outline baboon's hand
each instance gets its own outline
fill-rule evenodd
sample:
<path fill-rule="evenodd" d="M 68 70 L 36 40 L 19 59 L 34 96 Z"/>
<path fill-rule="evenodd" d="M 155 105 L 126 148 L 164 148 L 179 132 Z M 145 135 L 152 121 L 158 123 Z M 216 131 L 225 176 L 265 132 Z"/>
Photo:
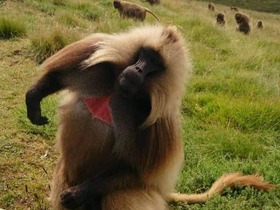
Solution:
<path fill-rule="evenodd" d="M 83 190 L 78 187 L 80 186 L 75 186 L 77 187 L 72 187 L 67 189 L 62 192 L 60 196 L 61 202 L 61 204 L 65 207 L 70 209 L 74 209 L 84 204 L 84 203 L 86 199 L 86 195 Z"/>
<path fill-rule="evenodd" d="M 37 93 L 36 89 L 32 88 L 26 93 L 25 103 L 26 101 L 27 112 L 27 116 L 32 123 L 36 125 L 44 125 L 48 123 L 48 118 L 45 117 L 41 115 L 41 109 L 40 104 L 41 100 Z"/>
<path fill-rule="evenodd" d="M 31 124 L 40 125 L 44 125 L 48 123 L 48 118 L 40 115 L 41 114 L 32 114 L 28 113 L 28 116 L 29 120 L 33 123 Z"/>
<path fill-rule="evenodd" d="M 32 124 L 39 125 L 44 125 L 48 123 L 48 118 L 41 115 L 41 111 L 39 106 L 39 109 L 34 107 L 30 106 L 27 105 L 27 116 L 32 123 Z"/>

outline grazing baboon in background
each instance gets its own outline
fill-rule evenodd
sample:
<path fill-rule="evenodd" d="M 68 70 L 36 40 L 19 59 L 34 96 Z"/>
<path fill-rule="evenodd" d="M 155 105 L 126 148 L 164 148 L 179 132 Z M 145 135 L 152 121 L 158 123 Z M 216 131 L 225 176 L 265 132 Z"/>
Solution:
<path fill-rule="evenodd" d="M 197 202 L 202 203 L 217 193 L 221 193 L 225 187 L 231 187 L 237 184 L 250 185 L 259 189 L 269 190 L 273 185 L 266 183 L 259 177 L 254 175 L 244 176 L 237 173 L 225 175 L 216 181 L 210 190 L 201 194 L 190 195 L 171 193 L 173 191 L 184 160 L 180 107 L 186 84 L 191 72 L 191 65 L 182 35 L 172 26 L 145 26 L 125 32 L 113 35 L 98 33 L 67 46 L 45 61 L 43 65 L 45 72 L 35 85 L 30 88 L 26 95 L 27 115 L 31 122 L 38 125 L 47 124 L 47 118 L 42 116 L 40 104 L 44 97 L 63 89 L 68 89 L 59 110 L 58 147 L 61 155 L 59 159 L 54 173 L 50 197 L 52 204 L 52 209 L 74 208 L 96 210 L 163 210 L 167 209 L 166 201 L 172 200 L 192 203 Z"/>
<path fill-rule="evenodd" d="M 238 8 L 236 7 L 230 7 L 231 10 L 238 11 Z"/>
<path fill-rule="evenodd" d="M 224 13 L 217 13 L 216 16 L 216 24 L 222 26 L 224 26 L 226 24 L 225 15 Z"/>
<path fill-rule="evenodd" d="M 258 20 L 257 25 L 258 30 L 259 29 L 263 29 L 264 27 L 263 22 L 260 20 Z"/>
<path fill-rule="evenodd" d="M 215 11 L 215 5 L 213 3 L 209 2 L 208 5 L 208 9 L 212 11 Z"/>
<path fill-rule="evenodd" d="M 160 0 L 143 0 L 146 2 L 150 3 L 152 5 L 156 4 L 160 4 Z"/>
<path fill-rule="evenodd" d="M 242 13 L 239 12 L 235 14 L 235 19 L 237 24 L 238 24 L 236 29 L 241 32 L 247 35 L 250 33 L 251 29 L 250 22 L 250 18 L 246 15 Z"/>
<path fill-rule="evenodd" d="M 146 17 L 146 12 L 150 13 L 151 14 L 158 20 L 159 20 L 157 16 L 151 11 L 147 8 L 141 6 L 137 4 L 120 0 L 114 0 L 113 3 L 115 9 L 118 9 L 119 13 L 122 18 L 131 18 L 137 20 L 144 21 Z"/>

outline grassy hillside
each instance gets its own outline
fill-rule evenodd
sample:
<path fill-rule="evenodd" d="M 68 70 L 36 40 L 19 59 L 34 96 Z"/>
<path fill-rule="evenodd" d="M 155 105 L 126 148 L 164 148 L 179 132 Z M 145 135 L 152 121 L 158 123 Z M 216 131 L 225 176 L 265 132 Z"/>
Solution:
<path fill-rule="evenodd" d="M 254 10 L 262 12 L 268 12 L 280 14 L 280 2 L 277 0 L 236 0 L 214 0 L 212 1 L 207 1 L 205 2 L 210 2 L 227 5 L 230 6 L 238 7 L 243 9 L 247 9 Z"/>
<path fill-rule="evenodd" d="M 161 5 L 152 7 L 142 2 L 159 16 L 163 24 L 175 24 L 180 28 L 189 46 L 193 62 L 193 77 L 188 85 L 182 107 L 185 145 L 185 164 L 177 186 L 178 191 L 188 193 L 202 192 L 209 188 L 214 181 L 224 173 L 240 171 L 245 174 L 256 173 L 263 175 L 266 180 L 277 185 L 276 189 L 270 192 L 257 191 L 250 188 L 241 188 L 226 191 L 223 196 L 217 196 L 203 205 L 171 204 L 172 209 L 198 209 L 219 210 L 260 209 L 275 210 L 280 208 L 280 100 L 280 58 L 279 54 L 280 44 L 280 15 L 244 10 L 251 18 L 253 27 L 258 19 L 263 20 L 265 27 L 261 32 L 254 28 L 248 37 L 235 31 L 234 14 L 227 6 L 217 5 L 217 11 L 226 11 L 227 26 L 222 28 L 215 25 L 215 14 L 207 10 L 207 2 L 171 0 L 162 0 Z M 18 209 L 49 209 L 48 197 L 52 174 L 58 154 L 55 149 L 56 115 L 57 95 L 51 96 L 43 102 L 45 114 L 50 118 L 51 124 L 42 127 L 34 126 L 27 120 L 24 99 L 25 92 L 40 75 L 39 63 L 65 45 L 95 32 L 113 33 L 138 25 L 157 22 L 148 14 L 145 23 L 135 22 L 131 20 L 120 20 L 117 11 L 112 9 L 112 0 L 8 0 L 0 2 L 0 137 L 0 207 L 7 210 Z"/>

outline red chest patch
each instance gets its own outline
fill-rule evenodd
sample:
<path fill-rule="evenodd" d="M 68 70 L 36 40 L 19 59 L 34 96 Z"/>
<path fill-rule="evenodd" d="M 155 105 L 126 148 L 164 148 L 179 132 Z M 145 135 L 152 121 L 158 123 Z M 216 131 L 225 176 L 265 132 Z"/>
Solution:
<path fill-rule="evenodd" d="M 109 104 L 110 96 L 104 96 L 102 97 L 95 97 L 85 98 L 84 101 L 87 107 L 92 114 L 94 118 L 96 118 L 110 125 L 111 125 L 112 121 L 111 113 L 110 111 Z"/>

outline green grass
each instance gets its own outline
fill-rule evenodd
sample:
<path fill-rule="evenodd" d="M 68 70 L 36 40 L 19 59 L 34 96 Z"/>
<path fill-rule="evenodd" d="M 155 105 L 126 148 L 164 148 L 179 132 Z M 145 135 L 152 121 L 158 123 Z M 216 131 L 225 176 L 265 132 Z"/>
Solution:
<path fill-rule="evenodd" d="M 26 30 L 23 24 L 15 20 L 13 20 L 6 18 L 0 18 L 0 39 L 9 39 L 17 37 L 21 37 L 26 35 Z"/>
<path fill-rule="evenodd" d="M 70 4 L 72 5 L 69 6 L 74 10 L 78 11 L 79 14 L 83 17 L 89 20 L 98 20 L 103 14 L 102 15 L 102 10 L 101 6 L 98 5 L 90 2 L 91 1 L 84 1 L 86 2 L 80 1 Z"/>
<path fill-rule="evenodd" d="M 216 196 L 203 205 L 171 204 L 171 209 L 179 210 L 214 209 L 254 209 L 275 210 L 280 208 L 280 141 L 280 73 L 279 41 L 280 33 L 280 15 L 247 10 L 235 1 L 223 1 L 227 6 L 216 4 L 217 11 L 226 11 L 227 27 L 219 27 L 215 26 L 215 13 L 208 11 L 207 6 L 208 2 L 162 0 L 160 5 L 152 6 L 139 0 L 138 3 L 143 4 L 157 14 L 163 24 L 176 24 L 183 33 L 191 53 L 193 68 L 193 76 L 187 87 L 182 107 L 183 121 L 183 135 L 185 143 L 185 163 L 177 185 L 177 190 L 184 193 L 202 192 L 208 189 L 215 180 L 224 173 L 239 171 L 245 174 L 257 173 L 263 175 L 266 181 L 276 184 L 277 188 L 269 193 L 248 188 L 239 188 L 227 191 L 221 196 Z M 0 1 L 1 20 L 13 21 L 24 27 L 25 33 L 10 39 L 0 38 L 0 129 L 0 208 L 9 209 L 50 209 L 47 198 L 50 191 L 49 187 L 58 155 L 55 148 L 55 134 L 57 129 L 56 110 L 58 96 L 55 95 L 43 101 L 43 114 L 49 117 L 50 124 L 40 127 L 32 125 L 27 119 L 24 101 L 25 93 L 42 72 L 39 63 L 69 43 L 96 32 L 114 33 L 143 23 L 130 20 L 120 20 L 118 12 L 112 8 L 112 0 L 65 0 L 26 0 L 24 1 Z M 263 20 L 266 29 L 260 31 L 254 28 L 248 37 L 235 31 L 234 12 L 229 10 L 228 5 L 235 5 L 251 16 L 253 26 L 259 18 Z M 270 11 L 279 11 L 279 4 L 275 6 L 267 1 L 262 5 Z M 253 6 L 250 1 L 241 1 L 246 3 L 249 9 L 255 9 L 262 3 L 256 0 Z M 155 23 L 155 19 L 147 13 L 146 23 Z M 19 27 L 14 27 L 12 34 Z"/>
<path fill-rule="evenodd" d="M 47 58 L 53 54 L 67 45 L 78 39 L 76 34 L 69 32 L 69 31 L 62 28 L 55 28 L 51 33 L 47 34 L 44 32 L 41 34 L 38 33 L 36 37 L 35 36 L 31 38 L 30 54 L 39 64 L 41 63 Z M 72 19 L 71 23 L 72 24 L 74 23 L 74 19 Z M 69 19 L 65 19 L 66 21 L 68 20 L 69 21 Z M 68 25 L 70 23 L 68 22 L 67 22 Z"/>
<path fill-rule="evenodd" d="M 213 0 L 210 2 L 221 4 L 248 9 L 254 10 L 262 12 L 270 12 L 279 14 L 280 12 L 279 1 L 277 0 L 245 0 L 247 1 L 241 0 L 233 0 L 235 1 L 229 0 Z M 208 0 L 207 2 L 209 2 Z"/>
<path fill-rule="evenodd" d="M 74 16 L 71 11 L 61 11 L 61 13 L 60 11 L 58 15 L 57 13 L 57 17 L 58 21 L 59 21 L 63 24 L 67 26 L 69 26 L 69 28 L 82 28 L 86 27 L 86 23 L 85 25 L 83 21 L 80 17 L 76 16 Z"/>
<path fill-rule="evenodd" d="M 26 3 L 26 4 L 31 6 L 35 9 L 48 15 L 51 16 L 55 15 L 56 10 L 62 5 L 56 5 L 55 1 L 41 0 L 27 0 Z M 62 3 L 64 1 L 56 1 Z"/>
<path fill-rule="evenodd" d="M 67 1 L 65 0 L 53 0 L 53 4 L 57 6 L 65 6 Z"/>

